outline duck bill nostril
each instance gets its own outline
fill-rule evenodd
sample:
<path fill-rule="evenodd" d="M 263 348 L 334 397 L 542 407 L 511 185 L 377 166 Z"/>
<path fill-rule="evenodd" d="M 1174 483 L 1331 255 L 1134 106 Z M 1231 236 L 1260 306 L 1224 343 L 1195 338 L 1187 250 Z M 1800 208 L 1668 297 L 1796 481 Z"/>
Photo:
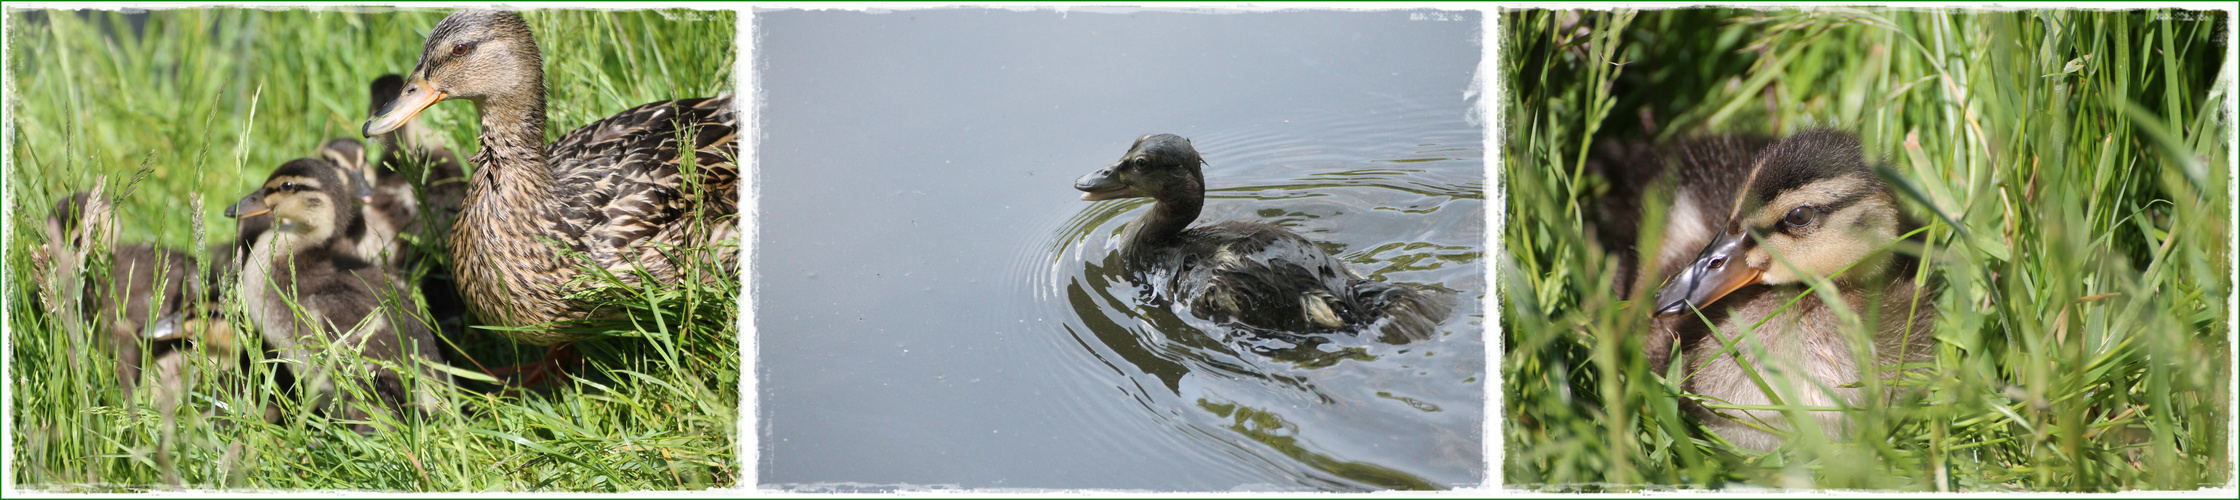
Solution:
<path fill-rule="evenodd" d="M 447 93 L 433 89 L 425 79 L 417 76 L 406 83 L 402 94 L 374 114 L 366 123 L 361 131 L 368 137 L 378 136 L 398 129 L 428 107 L 447 98 Z"/>
<path fill-rule="evenodd" d="M 1666 316 L 1681 314 L 1690 306 L 1704 307 L 1745 286 L 1759 283 L 1763 270 L 1746 265 L 1727 265 L 1734 259 L 1748 251 L 1750 238 L 1745 234 L 1723 236 L 1707 245 L 1698 258 L 1669 280 L 1654 296 L 1655 315 Z"/>
<path fill-rule="evenodd" d="M 1135 196 L 1124 182 L 1115 175 L 1115 169 L 1109 166 L 1078 178 L 1074 186 L 1076 190 L 1083 191 L 1082 200 L 1087 201 L 1098 201 L 1130 197 Z"/>

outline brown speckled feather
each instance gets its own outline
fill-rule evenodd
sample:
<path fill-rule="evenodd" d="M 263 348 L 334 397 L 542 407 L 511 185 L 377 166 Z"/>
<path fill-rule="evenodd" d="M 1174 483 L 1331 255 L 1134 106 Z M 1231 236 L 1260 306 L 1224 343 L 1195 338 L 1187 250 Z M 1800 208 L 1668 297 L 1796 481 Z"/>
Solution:
<path fill-rule="evenodd" d="M 647 279 L 672 284 L 696 273 L 672 249 L 735 245 L 737 121 L 730 96 L 660 101 L 630 109 L 570 132 L 549 146 L 543 143 L 546 118 L 542 62 L 533 33 L 518 15 L 504 11 L 470 9 L 456 12 L 432 29 L 417 68 L 406 81 L 396 106 L 384 107 L 368 124 L 368 133 L 383 134 L 424 107 L 448 98 L 473 101 L 482 118 L 481 150 L 469 160 L 476 165 L 449 239 L 454 275 L 467 308 L 484 322 L 507 326 L 531 326 L 601 317 L 603 313 L 568 297 L 573 293 L 603 284 L 577 272 L 584 261 L 568 254 L 581 254 L 628 285 Z M 509 329 L 501 333 L 518 342 L 546 344 L 575 340 L 566 333 Z M 715 268 L 700 279 L 726 279 L 737 267 L 735 252 L 718 251 Z"/>

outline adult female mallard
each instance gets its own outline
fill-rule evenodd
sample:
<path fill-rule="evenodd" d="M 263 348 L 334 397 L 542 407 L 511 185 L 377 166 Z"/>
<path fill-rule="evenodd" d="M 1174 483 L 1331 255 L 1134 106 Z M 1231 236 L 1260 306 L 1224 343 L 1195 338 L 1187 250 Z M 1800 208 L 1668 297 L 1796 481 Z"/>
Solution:
<path fill-rule="evenodd" d="M 1734 136 L 1704 138 L 1661 149 L 1638 146 L 1618 154 L 1604 147 L 1600 165 L 1619 191 L 1605 197 L 1601 231 L 1605 246 L 1627 248 L 1638 234 L 1642 193 L 1668 179 L 1674 190 L 1658 253 L 1627 261 L 1621 266 L 1646 265 L 1651 277 L 1667 278 L 1654 295 L 1648 356 L 1661 372 L 1675 342 L 1685 368 L 1681 388 L 1715 403 L 1745 406 L 1791 405 L 1811 408 L 1812 424 L 1832 440 L 1845 436 L 1850 421 L 1839 408 L 1857 408 L 1873 396 L 1861 381 L 1890 374 L 1881 368 L 1928 359 L 1936 289 L 1913 281 L 1918 259 L 1887 250 L 1914 227 L 1900 212 L 1893 193 L 1865 162 L 1858 139 L 1836 131 L 1807 131 L 1782 140 Z M 1779 409 L 1720 410 L 1686 405 L 1709 429 L 1742 448 L 1768 452 L 1804 428 Z M 1870 322 L 1869 358 L 1859 358 L 1855 337 L 1845 329 L 1845 309 Z M 1822 277 L 1834 285 L 1841 304 L 1830 303 L 1806 288 Z M 1653 282 L 1632 283 L 1630 269 L 1620 273 L 1620 290 Z"/>
<path fill-rule="evenodd" d="M 676 249 L 720 246 L 737 238 L 729 216 L 736 214 L 737 149 L 731 97 L 681 99 L 645 104 L 572 131 L 550 145 L 545 144 L 546 100 L 541 56 L 533 33 L 521 17 L 512 12 L 480 9 L 458 11 L 436 25 L 398 97 L 364 125 L 368 137 L 392 132 L 430 105 L 452 99 L 471 100 L 481 117 L 481 150 L 470 159 L 476 166 L 449 242 L 455 278 L 468 309 L 483 321 L 508 326 L 533 326 L 595 317 L 589 306 L 574 299 L 579 261 L 562 252 L 580 253 L 629 284 L 644 280 L 679 282 L 691 273 Z M 498 330 L 515 341 L 546 345 L 575 339 L 570 334 L 546 328 Z M 736 269 L 736 253 L 719 251 L 716 258 L 725 270 Z M 705 273 L 712 280 L 724 273 Z"/>

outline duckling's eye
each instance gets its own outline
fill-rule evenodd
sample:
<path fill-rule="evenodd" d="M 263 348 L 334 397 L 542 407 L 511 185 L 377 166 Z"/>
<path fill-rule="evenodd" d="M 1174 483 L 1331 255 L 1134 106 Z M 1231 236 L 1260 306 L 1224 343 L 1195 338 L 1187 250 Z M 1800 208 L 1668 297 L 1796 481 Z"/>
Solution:
<path fill-rule="evenodd" d="M 292 192 L 298 190 L 299 186 L 295 183 L 291 182 L 284 182 L 279 186 L 278 191 L 285 192 Z"/>
<path fill-rule="evenodd" d="M 1783 222 L 1787 227 L 1794 228 L 1799 228 L 1807 226 L 1815 222 L 1820 214 L 1819 211 L 1809 206 L 1801 206 L 1792 210 L 1784 217 Z"/>
<path fill-rule="evenodd" d="M 473 48 L 471 43 L 461 43 L 456 45 L 452 49 L 452 56 L 463 56 Z"/>

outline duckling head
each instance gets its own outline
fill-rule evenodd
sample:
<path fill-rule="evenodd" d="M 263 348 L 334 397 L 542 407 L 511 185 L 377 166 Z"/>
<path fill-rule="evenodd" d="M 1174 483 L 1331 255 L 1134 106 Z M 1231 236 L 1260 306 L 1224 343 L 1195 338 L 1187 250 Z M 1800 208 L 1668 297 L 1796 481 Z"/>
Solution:
<path fill-rule="evenodd" d="M 322 144 L 318 149 L 319 156 L 344 173 L 352 185 L 352 195 L 356 197 L 363 203 L 371 203 L 375 192 L 372 184 L 368 180 L 373 178 L 372 171 L 375 166 L 367 161 L 363 143 L 354 139 L 346 138 L 333 138 Z"/>
<path fill-rule="evenodd" d="M 541 123 L 544 93 L 541 55 L 527 23 L 515 13 L 501 10 L 465 9 L 454 13 L 439 23 L 431 32 L 416 67 L 405 79 L 396 99 L 381 107 L 361 130 L 370 138 L 399 129 L 427 107 L 447 99 L 465 99 L 475 102 L 487 115 L 494 108 L 522 112 Z"/>
<path fill-rule="evenodd" d="M 118 232 L 113 206 L 101 196 L 95 193 L 80 191 L 58 200 L 48 222 L 72 249 L 87 249 L 98 243 L 114 243 Z"/>
<path fill-rule="evenodd" d="M 1075 188 L 1084 192 L 1081 200 L 1092 201 L 1139 197 L 1150 197 L 1164 201 L 1172 199 L 1202 200 L 1203 190 L 1202 158 L 1187 139 L 1171 134 L 1155 134 L 1139 137 L 1122 158 L 1105 167 L 1077 179 Z"/>
<path fill-rule="evenodd" d="M 342 169 L 322 159 L 304 158 L 288 162 L 275 171 L 257 192 L 262 195 L 261 206 L 252 211 L 236 214 L 243 220 L 268 214 L 272 216 L 270 230 L 287 236 L 295 241 L 316 243 L 330 241 L 355 220 L 357 209 L 356 200 L 350 196 L 351 183 L 342 173 Z M 249 207 L 246 202 L 235 207 Z"/>
<path fill-rule="evenodd" d="M 1883 276 L 1892 256 L 1881 248 L 1899 237 L 1902 220 L 1891 192 L 1864 161 L 1858 141 L 1845 133 L 1813 130 L 1793 136 L 1760 152 L 1723 232 L 1701 250 L 1695 260 L 1670 279 L 1655 295 L 1656 315 L 1677 315 L 1690 307 L 1707 307 L 1732 292 L 1752 284 L 1779 285 L 1799 283 L 1811 277 L 1827 277 L 1839 283 L 1854 283 Z"/>

